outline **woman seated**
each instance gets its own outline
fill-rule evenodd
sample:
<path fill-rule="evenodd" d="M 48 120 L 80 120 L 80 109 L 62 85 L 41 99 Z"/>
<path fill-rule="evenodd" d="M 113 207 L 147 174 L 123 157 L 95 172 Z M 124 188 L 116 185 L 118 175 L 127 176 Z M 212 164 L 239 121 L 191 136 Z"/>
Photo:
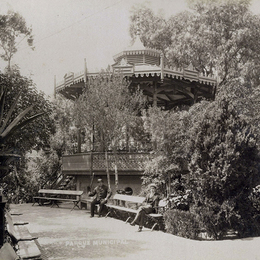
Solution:
<path fill-rule="evenodd" d="M 150 190 L 146 197 L 144 203 L 146 204 L 139 207 L 139 208 L 134 220 L 130 223 L 133 227 L 137 221 L 139 223 L 139 227 L 138 232 L 141 232 L 144 224 L 145 214 L 155 213 L 159 203 L 159 196 L 156 192 L 156 185 L 154 184 L 150 184 L 149 186 Z"/>

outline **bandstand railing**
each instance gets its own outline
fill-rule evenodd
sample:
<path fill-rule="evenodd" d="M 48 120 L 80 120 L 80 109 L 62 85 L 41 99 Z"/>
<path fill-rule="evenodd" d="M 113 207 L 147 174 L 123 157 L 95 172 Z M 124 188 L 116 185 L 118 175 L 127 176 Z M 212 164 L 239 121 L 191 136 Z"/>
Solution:
<path fill-rule="evenodd" d="M 88 152 L 90 153 L 82 153 L 71 155 L 63 156 L 63 165 L 62 171 L 66 174 L 70 175 L 87 174 L 91 174 L 91 172 L 106 172 L 106 160 L 105 153 L 93 152 L 94 153 Z M 108 158 L 108 167 L 110 171 L 115 171 L 115 165 L 119 173 L 133 172 L 140 173 L 144 171 L 145 164 L 148 160 L 152 159 L 152 155 L 149 153 L 123 153 L 121 152 L 116 154 L 111 152 L 107 154 Z"/>

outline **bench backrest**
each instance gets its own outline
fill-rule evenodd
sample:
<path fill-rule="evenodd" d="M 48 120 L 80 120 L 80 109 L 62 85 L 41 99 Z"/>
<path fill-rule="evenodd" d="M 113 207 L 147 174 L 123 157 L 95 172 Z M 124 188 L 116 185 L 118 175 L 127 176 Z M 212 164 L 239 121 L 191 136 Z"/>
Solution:
<path fill-rule="evenodd" d="M 1 247 L 0 252 L 0 259 L 7 260 L 15 260 L 19 259 L 11 245 L 8 243 L 6 243 Z"/>
<path fill-rule="evenodd" d="M 17 234 L 17 232 L 15 230 L 13 221 L 11 216 L 9 212 L 6 212 L 5 215 L 7 223 L 6 222 L 7 226 L 7 230 L 9 234 L 12 238 L 13 240 L 14 238 L 15 242 L 18 242 L 20 238 L 19 234 Z"/>
<path fill-rule="evenodd" d="M 136 203 L 140 203 L 140 204 L 144 202 L 145 198 L 145 197 L 134 196 L 130 195 L 117 194 L 116 193 L 113 197 L 114 200 L 127 201 L 125 202 Z"/>
<path fill-rule="evenodd" d="M 83 193 L 83 191 L 69 190 L 59 190 L 45 189 L 41 189 L 37 192 L 40 194 L 45 194 L 60 195 L 70 195 L 81 196 Z"/>
<path fill-rule="evenodd" d="M 13 219 L 12 221 L 12 217 L 8 211 L 6 211 L 5 214 L 6 220 L 8 224 L 14 226 Z"/>

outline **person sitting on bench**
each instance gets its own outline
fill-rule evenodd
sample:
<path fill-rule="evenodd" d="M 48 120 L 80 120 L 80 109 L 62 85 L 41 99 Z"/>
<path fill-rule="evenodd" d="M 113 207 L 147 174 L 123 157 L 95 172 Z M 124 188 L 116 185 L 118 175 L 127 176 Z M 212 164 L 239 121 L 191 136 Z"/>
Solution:
<path fill-rule="evenodd" d="M 89 217 L 94 217 L 94 212 L 95 206 L 96 204 L 100 204 L 98 215 L 100 217 L 102 216 L 102 212 L 104 208 L 104 206 L 107 202 L 108 198 L 111 196 L 111 192 L 106 185 L 103 184 L 103 180 L 102 179 L 98 179 L 97 182 L 98 182 L 98 186 L 92 191 L 94 192 L 89 192 L 89 196 L 96 196 L 92 202 L 91 203 L 91 216 Z"/>
<path fill-rule="evenodd" d="M 155 213 L 159 203 L 159 196 L 156 192 L 156 185 L 152 183 L 151 185 L 150 183 L 150 191 L 147 195 L 144 202 L 147 205 L 140 206 L 136 215 L 134 219 L 130 224 L 130 225 L 134 226 L 136 222 L 139 222 L 139 227 L 138 232 L 141 232 L 144 224 L 145 214 Z"/>

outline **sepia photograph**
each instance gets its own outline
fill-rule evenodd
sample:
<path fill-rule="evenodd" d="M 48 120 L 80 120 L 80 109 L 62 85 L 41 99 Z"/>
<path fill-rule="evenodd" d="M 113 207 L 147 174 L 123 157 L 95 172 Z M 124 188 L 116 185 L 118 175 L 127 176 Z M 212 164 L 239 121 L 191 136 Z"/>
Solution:
<path fill-rule="evenodd" d="M 29 0 L 0 0 L 0 260 L 230 260 L 260 260 L 258 245 L 260 241 L 260 0 Z"/>

